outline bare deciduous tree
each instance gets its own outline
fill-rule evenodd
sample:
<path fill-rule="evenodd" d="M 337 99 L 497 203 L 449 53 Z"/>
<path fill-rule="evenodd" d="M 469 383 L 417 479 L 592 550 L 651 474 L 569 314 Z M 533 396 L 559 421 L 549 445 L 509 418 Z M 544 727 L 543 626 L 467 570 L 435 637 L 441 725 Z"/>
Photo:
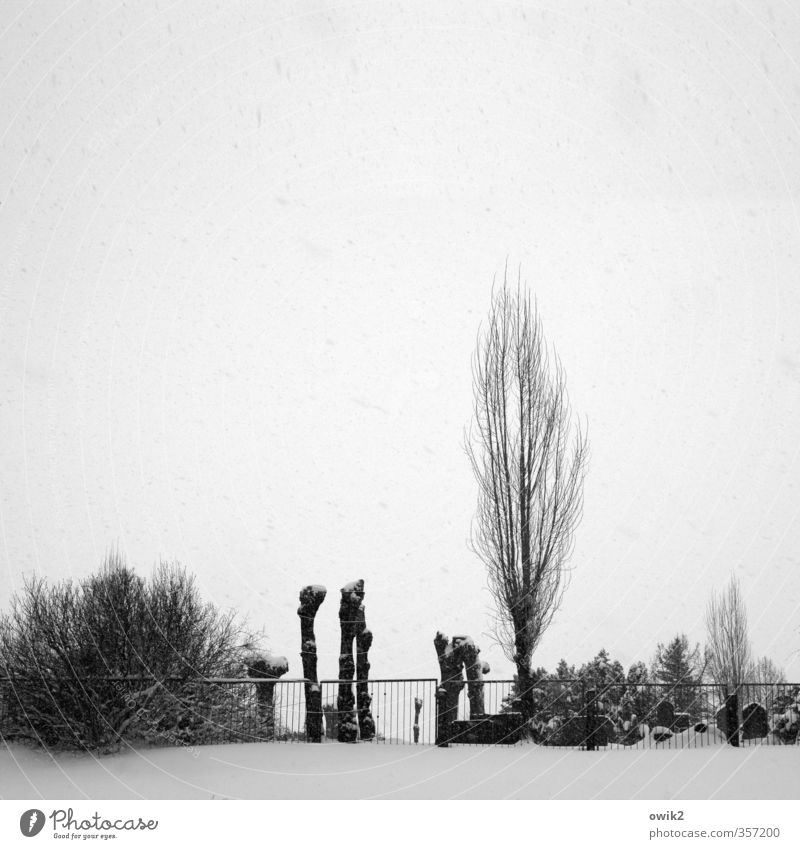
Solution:
<path fill-rule="evenodd" d="M 781 684 L 786 682 L 785 673 L 783 669 L 775 664 L 768 656 L 762 656 L 752 663 L 748 671 L 746 681 L 747 685 L 745 698 L 749 701 L 755 701 L 767 708 L 768 713 L 772 713 L 772 707 L 776 694 L 780 692 L 780 688 L 776 688 L 774 684 Z"/>
<path fill-rule="evenodd" d="M 706 612 L 708 668 L 713 680 L 723 688 L 726 695 L 734 694 L 739 686 L 747 681 L 751 667 L 751 653 L 748 632 L 747 614 L 738 580 L 733 574 L 726 588 L 719 593 L 713 591 Z"/>
<path fill-rule="evenodd" d="M 774 663 L 772 659 L 766 656 L 762 656 L 752 663 L 747 676 L 748 683 L 754 683 L 758 684 L 769 683 L 786 683 L 785 672 L 783 668 Z"/>
<path fill-rule="evenodd" d="M 496 611 L 495 637 L 517 670 L 519 694 L 526 719 L 531 707 L 531 661 L 534 652 L 560 604 L 566 584 L 567 566 L 573 543 L 573 534 L 581 516 L 588 443 L 580 424 L 573 427 L 564 371 L 558 358 L 548 352 L 536 304 L 518 282 L 516 291 L 509 290 L 505 278 L 503 288 L 493 293 L 488 325 L 481 331 L 473 361 L 474 421 L 467 435 L 467 449 L 479 486 L 478 508 L 472 535 L 473 548 L 485 564 Z"/>

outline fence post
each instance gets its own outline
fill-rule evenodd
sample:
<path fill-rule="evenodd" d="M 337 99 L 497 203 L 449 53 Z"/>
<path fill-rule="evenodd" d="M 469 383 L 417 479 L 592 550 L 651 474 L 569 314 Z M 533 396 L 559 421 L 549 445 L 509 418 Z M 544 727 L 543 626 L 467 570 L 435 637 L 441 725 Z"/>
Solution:
<path fill-rule="evenodd" d="M 739 746 L 740 731 L 739 727 L 738 710 L 738 696 L 736 690 L 733 693 L 726 696 L 725 704 L 726 718 L 726 722 L 728 733 L 728 743 L 735 747 Z"/>
<path fill-rule="evenodd" d="M 419 741 L 419 731 L 420 733 L 419 718 L 423 704 L 423 700 L 419 697 L 415 695 L 414 702 L 414 713 L 413 736 L 413 740 L 416 745 Z"/>
<path fill-rule="evenodd" d="M 585 692 L 586 718 L 586 745 L 587 751 L 592 751 L 596 749 L 595 735 L 597 719 L 596 690 L 592 688 Z"/>
<path fill-rule="evenodd" d="M 441 683 L 437 687 L 435 696 L 436 708 L 436 747 L 448 747 L 450 734 L 449 722 L 448 697 L 447 691 Z"/>

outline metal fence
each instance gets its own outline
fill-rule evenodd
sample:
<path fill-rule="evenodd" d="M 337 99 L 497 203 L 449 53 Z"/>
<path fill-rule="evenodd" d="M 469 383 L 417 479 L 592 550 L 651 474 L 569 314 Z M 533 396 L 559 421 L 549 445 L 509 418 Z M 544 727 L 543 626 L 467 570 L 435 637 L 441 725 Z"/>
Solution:
<path fill-rule="evenodd" d="M 271 741 L 284 742 L 300 739 L 305 719 L 304 680 L 265 681 L 261 679 L 235 679 L 215 678 L 192 680 L 112 677 L 108 678 L 52 682 L 44 678 L 29 679 L 18 684 L 0 678 L 0 737 L 11 739 L 33 739 L 45 743 L 79 744 L 82 739 L 112 740 L 116 737 L 158 745 L 168 745 Z"/>
<path fill-rule="evenodd" d="M 797 743 L 800 730 L 800 685 L 787 683 L 749 683 L 727 688 L 718 684 L 630 684 L 626 682 L 598 683 L 580 679 L 549 679 L 538 681 L 527 695 L 527 710 L 523 709 L 522 698 L 513 681 L 483 681 L 484 716 L 471 717 L 469 695 L 466 686 L 459 696 L 456 733 L 443 732 L 448 744 L 481 740 L 481 725 L 490 726 L 500 712 L 515 713 L 522 725 L 522 716 L 529 711 L 532 718 L 521 735 L 507 722 L 502 725 L 505 740 L 497 738 L 496 727 L 486 737 L 494 742 L 514 742 L 518 739 L 529 739 L 541 745 L 588 749 L 609 748 L 694 748 L 718 745 L 784 745 Z"/>
<path fill-rule="evenodd" d="M 37 721 L 30 709 L 30 699 L 19 697 L 10 681 L 0 678 L 0 738 L 42 737 L 41 727 L 78 725 L 74 737 L 83 737 L 86 723 L 93 723 L 95 732 L 105 724 L 111 736 L 115 728 L 124 726 L 126 739 L 144 741 L 154 745 L 203 744 L 241 742 L 306 742 L 306 686 L 312 683 L 302 679 L 233 679 L 173 680 L 159 681 L 147 678 L 107 678 L 56 686 L 39 679 L 34 683 L 37 699 L 36 714 L 52 716 L 52 721 Z M 437 679 L 376 679 L 366 682 L 375 730 L 372 742 L 429 745 L 435 743 Z M 349 687 L 354 694 L 357 682 L 333 680 L 319 681 L 324 719 L 322 742 L 337 741 L 340 715 L 337 708 L 340 686 Z"/>
<path fill-rule="evenodd" d="M 439 685 L 437 679 L 376 679 L 366 682 L 375 729 L 371 742 L 410 745 L 457 744 L 467 742 L 493 744 L 528 740 L 546 746 L 586 749 L 619 748 L 689 748 L 724 745 L 784 745 L 797 743 L 800 726 L 800 684 L 774 683 L 748 683 L 729 690 L 717 684 L 598 684 L 584 680 L 540 680 L 531 689 L 525 711 L 513 680 L 485 680 L 481 686 L 482 714 L 472 717 L 468 685 L 459 694 L 455 721 L 443 729 L 436 695 Z M 55 715 L 54 724 L 70 732 L 76 721 L 107 727 L 111 738 L 122 727 L 126 741 L 140 740 L 153 745 L 187 745 L 238 742 L 306 742 L 306 687 L 311 683 L 301 679 L 211 679 L 198 680 L 108 679 L 76 682 L 34 682 L 35 710 Z M 20 738 L 38 725 L 29 698 L 21 700 L 10 682 L 0 679 L 0 739 Z M 355 695 L 357 682 L 319 681 L 323 719 L 323 743 L 337 741 L 340 716 L 337 707 L 340 687 L 349 687 Z M 530 710 L 532 721 L 523 723 L 522 716 Z"/>
<path fill-rule="evenodd" d="M 366 682 L 370 701 L 370 710 L 375 723 L 375 742 L 382 743 L 413 744 L 429 745 L 435 743 L 436 729 L 436 706 L 435 695 L 438 679 L 374 679 Z M 324 680 L 320 682 L 325 723 L 324 739 L 336 741 L 338 734 L 339 714 L 337 710 L 339 689 L 341 685 L 355 687 L 352 681 Z"/>

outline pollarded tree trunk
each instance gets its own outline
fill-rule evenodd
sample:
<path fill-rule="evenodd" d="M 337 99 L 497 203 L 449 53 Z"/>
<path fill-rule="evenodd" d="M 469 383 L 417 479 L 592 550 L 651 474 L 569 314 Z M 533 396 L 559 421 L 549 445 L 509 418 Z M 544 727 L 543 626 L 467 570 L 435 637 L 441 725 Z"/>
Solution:
<path fill-rule="evenodd" d="M 267 654 L 252 655 L 246 662 L 248 677 L 268 679 L 270 683 L 256 684 L 257 709 L 259 724 L 269 737 L 273 737 L 275 728 L 274 705 L 274 697 L 275 681 L 288 672 L 289 666 L 286 657 Z"/>
<path fill-rule="evenodd" d="M 456 652 L 460 654 L 466 671 L 468 694 L 470 706 L 470 718 L 475 718 L 486 714 L 485 708 L 483 676 L 489 673 L 490 669 L 489 664 L 479 659 L 480 649 L 470 637 L 453 637 L 453 643 L 456 648 Z"/>
<path fill-rule="evenodd" d="M 365 608 L 363 600 L 358 607 L 355 629 L 356 647 L 356 691 L 359 731 L 361 740 L 372 740 L 375 735 L 375 724 L 371 709 L 371 699 L 368 682 L 370 665 L 368 658 L 368 653 L 373 641 L 372 632 L 366 627 Z"/>
<path fill-rule="evenodd" d="M 346 585 L 341 590 L 341 597 L 339 613 L 341 633 L 339 664 L 339 687 L 337 701 L 338 727 L 338 741 L 347 743 L 356 742 L 358 735 L 358 727 L 354 708 L 355 704 L 352 683 L 355 672 L 355 665 L 353 653 L 353 647 L 359 610 L 364 596 L 364 580 L 357 580 Z"/>
<path fill-rule="evenodd" d="M 303 666 L 303 675 L 307 682 L 305 686 L 306 710 L 306 731 L 308 742 L 322 742 L 322 711 L 321 694 L 317 674 L 317 655 L 314 628 L 314 619 L 319 608 L 326 596 L 327 591 L 325 587 L 320 585 L 310 585 L 302 588 L 300 592 L 300 604 L 298 611 L 301 628 L 301 655 Z"/>
<path fill-rule="evenodd" d="M 437 632 L 434 643 L 440 668 L 441 682 L 437 692 L 437 746 L 447 746 L 451 737 L 451 723 L 457 719 L 459 695 L 464 685 L 462 673 L 463 659 L 448 637 L 441 632 Z"/>

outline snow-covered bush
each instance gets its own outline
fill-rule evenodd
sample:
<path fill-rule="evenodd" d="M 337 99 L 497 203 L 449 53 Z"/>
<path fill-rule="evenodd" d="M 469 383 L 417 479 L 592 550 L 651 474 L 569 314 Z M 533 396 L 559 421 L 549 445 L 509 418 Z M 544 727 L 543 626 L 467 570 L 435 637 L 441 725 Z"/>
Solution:
<path fill-rule="evenodd" d="M 7 697 L 2 732 L 5 737 L 30 740 L 43 745 L 84 749 L 112 749 L 123 740 L 140 739 L 163 742 L 183 742 L 205 735 L 220 701 L 252 698 L 249 694 L 224 691 L 196 682 L 202 678 L 243 674 L 243 646 L 252 640 L 232 614 L 222 614 L 214 605 L 202 600 L 191 576 L 179 565 L 160 564 L 148 582 L 129 568 L 119 554 L 110 554 L 99 572 L 80 582 L 68 580 L 51 585 L 39 577 L 26 582 L 22 591 L 12 599 L 10 612 L 0 618 L 0 678 L 6 678 Z M 235 715 L 247 715 L 240 704 Z"/>
<path fill-rule="evenodd" d="M 790 745 L 800 743 L 800 687 L 794 687 L 788 691 L 781 694 L 775 699 L 770 726 L 775 739 L 780 743 Z"/>

